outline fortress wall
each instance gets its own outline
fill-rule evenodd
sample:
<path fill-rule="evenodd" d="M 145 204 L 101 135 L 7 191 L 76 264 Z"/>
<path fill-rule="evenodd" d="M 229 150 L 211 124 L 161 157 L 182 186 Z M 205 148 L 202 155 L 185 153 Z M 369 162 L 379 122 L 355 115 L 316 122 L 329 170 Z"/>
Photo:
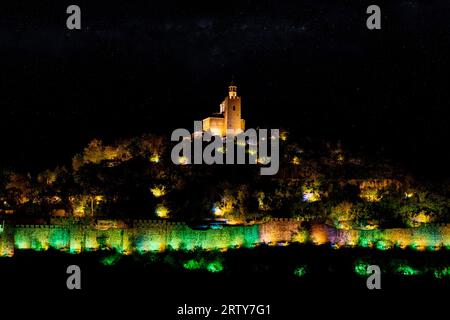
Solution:
<path fill-rule="evenodd" d="M 19 225 L 14 228 L 14 246 L 18 249 L 47 250 L 49 247 L 60 250 L 68 249 L 70 246 L 70 233 L 68 228 L 62 226 L 48 225 Z"/>
<path fill-rule="evenodd" d="M 209 249 L 218 249 L 227 248 L 235 246 L 251 246 L 259 242 L 259 235 L 258 226 L 229 226 L 222 229 L 214 230 L 210 229 L 206 230 L 194 230 L 183 224 L 149 224 L 151 223 L 128 230 L 138 252 L 165 250 L 169 248 L 174 249 L 192 249 L 196 248 Z"/>
<path fill-rule="evenodd" d="M 5 227 L 0 234 L 0 257 L 12 257 L 14 254 L 14 242 L 13 238 L 14 236 L 13 231 L 15 231 L 11 228 L 7 226 L 5 226 Z"/>
<path fill-rule="evenodd" d="M 433 247 L 449 247 L 450 237 L 450 226 L 446 225 L 427 225 L 417 228 L 397 228 L 381 230 L 341 230 L 327 229 L 327 234 L 328 242 L 339 246 L 346 245 L 358 245 L 364 247 L 368 247 L 376 245 L 379 249 L 387 249 L 394 246 L 403 247 L 410 246 L 420 250 Z"/>
<path fill-rule="evenodd" d="M 301 231 L 301 221 L 294 219 L 272 219 L 265 223 L 259 225 L 260 234 L 259 237 L 260 242 L 269 244 L 273 244 L 281 242 L 292 242 L 296 240 L 302 242 L 298 236 Z"/>
<path fill-rule="evenodd" d="M 237 247 L 251 247 L 260 243 L 272 244 L 310 241 L 318 245 L 328 243 L 336 247 L 347 246 L 376 247 L 380 249 L 388 249 L 394 246 L 405 247 L 410 247 L 420 250 L 427 248 L 445 247 L 450 249 L 450 225 L 429 225 L 416 228 L 400 228 L 381 230 L 338 230 L 328 226 L 319 224 L 312 225 L 310 229 L 302 229 L 300 220 L 292 219 L 274 219 L 262 224 L 242 226 L 227 226 L 222 229 L 194 230 L 183 223 L 160 221 L 136 221 L 131 229 L 113 228 L 106 230 L 98 230 L 94 226 L 84 225 L 18 225 L 14 227 L 6 227 L 0 234 L 0 256 L 13 256 L 15 248 L 19 249 L 46 250 L 50 248 L 77 253 L 84 251 L 93 251 L 104 248 L 112 248 L 124 253 L 139 252 L 201 248 L 202 249 L 223 249 Z"/>

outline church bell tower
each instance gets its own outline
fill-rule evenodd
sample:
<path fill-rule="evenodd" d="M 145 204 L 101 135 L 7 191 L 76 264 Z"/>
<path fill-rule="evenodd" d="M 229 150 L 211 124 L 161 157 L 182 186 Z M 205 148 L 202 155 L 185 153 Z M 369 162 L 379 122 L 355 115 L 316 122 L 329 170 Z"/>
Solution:
<path fill-rule="evenodd" d="M 220 105 L 220 113 L 214 115 L 203 120 L 203 131 L 207 131 L 209 130 L 215 135 L 219 135 L 223 137 L 227 135 L 228 131 L 233 135 L 237 135 L 245 130 L 245 120 L 241 118 L 241 98 L 237 94 L 237 86 L 232 82 L 228 87 L 228 94 L 225 98 Z"/>
<path fill-rule="evenodd" d="M 232 82 L 228 88 L 228 95 L 223 102 L 224 108 L 224 129 L 226 133 L 228 129 L 229 130 L 233 130 L 233 134 L 237 134 L 245 130 L 244 120 L 241 119 L 241 98 L 237 94 L 237 86 Z"/>

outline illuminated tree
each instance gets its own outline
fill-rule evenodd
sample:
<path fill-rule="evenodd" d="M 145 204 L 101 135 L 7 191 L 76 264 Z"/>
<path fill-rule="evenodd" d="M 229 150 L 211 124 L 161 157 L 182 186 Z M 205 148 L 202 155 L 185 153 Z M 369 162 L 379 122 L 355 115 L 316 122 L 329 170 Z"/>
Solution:
<path fill-rule="evenodd" d="M 5 188 L 7 192 L 7 196 L 11 202 L 17 205 L 22 205 L 29 202 L 33 197 L 33 191 L 31 188 L 31 179 L 30 175 L 25 175 L 13 172 L 9 176 L 9 178 Z"/>

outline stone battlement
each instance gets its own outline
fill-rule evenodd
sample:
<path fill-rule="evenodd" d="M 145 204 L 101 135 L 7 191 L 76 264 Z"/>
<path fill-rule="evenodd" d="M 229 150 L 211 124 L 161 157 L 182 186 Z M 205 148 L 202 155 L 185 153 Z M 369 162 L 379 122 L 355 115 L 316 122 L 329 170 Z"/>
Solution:
<path fill-rule="evenodd" d="M 139 226 L 158 225 L 168 225 L 172 226 L 176 225 L 180 226 L 184 226 L 187 224 L 183 222 L 172 221 L 160 220 L 134 220 L 133 223 L 134 226 Z"/>
<path fill-rule="evenodd" d="M 270 222 L 272 221 L 277 222 L 296 222 L 303 221 L 299 218 L 271 218 L 267 221 Z"/>
<path fill-rule="evenodd" d="M 66 226 L 58 225 L 46 224 L 36 225 L 32 225 L 26 224 L 28 225 L 15 225 L 15 228 L 32 229 L 64 229 L 68 227 Z"/>

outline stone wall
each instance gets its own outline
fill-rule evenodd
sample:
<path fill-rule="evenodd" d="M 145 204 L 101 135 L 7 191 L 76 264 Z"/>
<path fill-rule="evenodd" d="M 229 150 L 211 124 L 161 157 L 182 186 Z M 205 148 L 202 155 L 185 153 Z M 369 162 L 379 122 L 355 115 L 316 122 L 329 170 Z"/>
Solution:
<path fill-rule="evenodd" d="M 450 225 L 431 225 L 415 228 L 376 230 L 337 230 L 331 227 L 318 224 L 308 229 L 302 228 L 301 221 L 294 219 L 273 219 L 261 224 L 244 226 L 227 226 L 222 229 L 195 230 L 183 223 L 158 220 L 136 220 L 131 228 L 111 228 L 107 230 L 99 230 L 90 225 L 26 225 L 6 226 L 0 234 L 0 256 L 12 256 L 15 249 L 46 250 L 50 248 L 73 253 L 98 250 L 104 248 L 111 248 L 126 254 L 134 252 L 160 251 L 168 249 L 222 249 L 238 247 L 250 247 L 263 243 L 271 245 L 284 244 L 295 242 L 310 242 L 317 245 L 328 243 L 336 247 L 347 246 L 376 247 L 380 249 L 388 249 L 395 246 L 403 248 L 410 247 L 420 250 L 429 249 L 450 248 Z"/>

